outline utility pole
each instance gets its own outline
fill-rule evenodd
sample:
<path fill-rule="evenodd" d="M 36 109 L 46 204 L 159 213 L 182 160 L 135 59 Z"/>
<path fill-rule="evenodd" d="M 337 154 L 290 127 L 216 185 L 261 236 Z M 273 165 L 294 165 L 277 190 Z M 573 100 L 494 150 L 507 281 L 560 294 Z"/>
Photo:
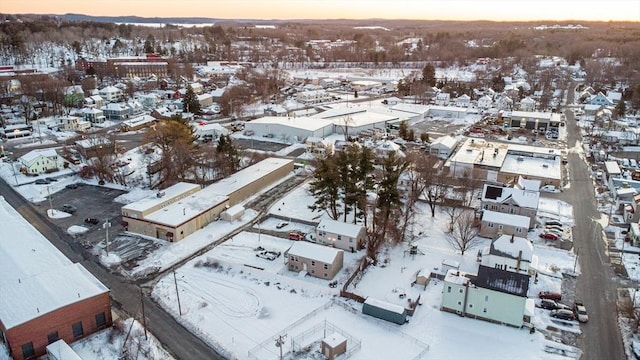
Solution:
<path fill-rule="evenodd" d="M 144 299 L 144 295 L 142 289 L 143 288 L 140 288 L 141 300 L 142 312 L 142 316 L 143 324 L 145 335 L 145 340 L 148 340 L 147 333 L 146 319 L 145 312 Z"/>
<path fill-rule="evenodd" d="M 53 212 L 52 202 L 50 190 L 50 185 L 47 186 L 47 187 L 49 203 L 50 207 L 50 211 L 49 212 L 50 216 L 52 216 L 54 215 Z M 15 168 L 14 169 L 15 171 Z"/>
<path fill-rule="evenodd" d="M 108 218 L 106 220 L 105 218 L 105 223 L 103 224 L 103 228 L 105 228 L 106 232 L 106 255 L 109 256 L 109 228 L 111 225 Z"/>
<path fill-rule="evenodd" d="M 283 335 L 279 335 L 277 339 L 274 341 L 276 341 L 275 346 L 280 348 L 280 360 L 283 360 L 282 346 L 284 345 L 284 339 L 285 339 L 287 335 L 285 334 Z"/>
<path fill-rule="evenodd" d="M 174 282 L 175 286 L 177 299 L 179 311 L 179 315 L 181 316 L 182 314 L 181 309 L 181 305 L 179 295 L 178 286 L 177 284 L 176 273 L 174 269 L 173 272 Z"/>

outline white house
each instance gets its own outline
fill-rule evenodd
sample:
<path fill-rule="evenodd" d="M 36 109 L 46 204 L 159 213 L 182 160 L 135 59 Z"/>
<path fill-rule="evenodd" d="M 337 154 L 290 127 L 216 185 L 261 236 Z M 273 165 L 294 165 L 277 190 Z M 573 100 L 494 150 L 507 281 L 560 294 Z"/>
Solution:
<path fill-rule="evenodd" d="M 497 101 L 497 106 L 499 110 L 502 110 L 509 111 L 513 109 L 513 100 L 508 96 L 505 95 L 500 97 Z"/>
<path fill-rule="evenodd" d="M 445 160 L 448 159 L 453 152 L 458 143 L 457 139 L 447 135 L 438 138 L 431 143 L 429 149 L 429 153 L 432 155 Z"/>
<path fill-rule="evenodd" d="M 484 95 L 478 99 L 478 107 L 484 109 L 488 109 L 492 107 L 493 103 L 493 101 L 491 97 L 487 95 Z"/>
<path fill-rule="evenodd" d="M 469 107 L 471 102 L 471 99 L 469 95 L 465 94 L 463 94 L 455 99 L 455 106 L 460 107 Z"/>
<path fill-rule="evenodd" d="M 82 132 L 87 130 L 91 127 L 91 123 L 80 118 L 75 116 L 62 116 L 58 118 L 58 126 L 60 130 L 67 131 L 80 131 Z"/>
<path fill-rule="evenodd" d="M 365 229 L 362 225 L 352 224 L 330 219 L 322 219 L 315 230 L 315 235 L 318 243 L 353 252 L 360 249 L 363 243 L 366 233 Z"/>
<path fill-rule="evenodd" d="M 93 96 L 86 97 L 84 100 L 84 105 L 87 107 L 98 108 L 103 107 L 105 103 L 103 98 L 101 96 L 97 95 L 93 95 Z"/>
<path fill-rule="evenodd" d="M 27 174 L 39 174 L 58 169 L 58 155 L 54 149 L 42 149 L 38 150 L 33 150 L 19 158 L 20 163 L 26 170 Z"/>
<path fill-rule="evenodd" d="M 589 100 L 589 104 L 594 105 L 598 105 L 613 106 L 614 104 L 611 100 L 606 97 L 602 92 L 597 93 L 599 94 L 593 95 L 591 96 Z"/>
<path fill-rule="evenodd" d="M 528 239 L 511 235 L 502 235 L 492 241 L 490 245 L 481 252 L 482 256 L 481 265 L 492 268 L 496 268 L 511 272 L 514 272 L 530 276 L 535 274 L 535 269 L 537 266 L 538 258 L 533 252 L 533 245 Z"/>
<path fill-rule="evenodd" d="M 315 104 L 332 101 L 334 96 L 324 90 L 314 90 L 312 91 L 306 91 L 300 92 L 296 94 L 296 100 L 303 104 Z"/>
<path fill-rule="evenodd" d="M 450 101 L 450 94 L 448 93 L 441 92 L 437 94 L 435 98 L 435 103 L 436 105 L 445 106 L 449 105 Z"/>
<path fill-rule="evenodd" d="M 99 95 L 107 102 L 118 102 L 122 100 L 124 95 L 122 90 L 114 86 L 108 86 L 104 88 L 99 90 Z"/>
<path fill-rule="evenodd" d="M 520 101 L 520 106 L 519 110 L 522 111 L 526 111 L 531 112 L 535 111 L 536 106 L 536 102 L 530 97 L 526 97 Z"/>
<path fill-rule="evenodd" d="M 442 298 L 440 310 L 455 313 L 464 316 L 516 327 L 521 327 L 530 323 L 534 313 L 534 300 L 526 298 L 529 286 L 529 276 L 522 274 L 484 266 L 480 266 L 477 275 L 454 269 L 449 270 L 444 278 Z"/>
<path fill-rule="evenodd" d="M 95 108 L 83 108 L 82 111 L 82 117 L 85 122 L 97 124 L 103 124 L 106 119 L 104 113 L 101 109 Z"/>

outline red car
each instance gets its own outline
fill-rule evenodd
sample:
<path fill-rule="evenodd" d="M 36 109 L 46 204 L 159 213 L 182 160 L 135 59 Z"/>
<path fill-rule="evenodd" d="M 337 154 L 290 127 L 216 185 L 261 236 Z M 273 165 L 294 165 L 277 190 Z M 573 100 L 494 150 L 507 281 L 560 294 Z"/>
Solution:
<path fill-rule="evenodd" d="M 305 234 L 304 234 L 297 232 L 290 232 L 289 235 L 289 239 L 292 240 L 300 241 L 305 239 Z"/>
<path fill-rule="evenodd" d="M 539 298 L 542 299 L 548 299 L 552 300 L 559 301 L 563 298 L 562 297 L 561 293 L 557 292 L 549 291 L 540 291 L 539 294 Z"/>
<path fill-rule="evenodd" d="M 559 238 L 560 237 L 556 234 L 549 232 L 543 232 L 539 234 L 539 237 L 550 240 L 558 240 Z"/>

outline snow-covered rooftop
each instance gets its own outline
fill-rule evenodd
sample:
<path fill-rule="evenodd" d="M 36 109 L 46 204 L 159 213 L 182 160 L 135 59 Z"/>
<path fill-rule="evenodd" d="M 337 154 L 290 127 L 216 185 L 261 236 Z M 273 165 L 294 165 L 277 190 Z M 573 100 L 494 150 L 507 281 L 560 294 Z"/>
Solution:
<path fill-rule="evenodd" d="M 513 258 L 518 258 L 521 252 L 521 259 L 531 262 L 533 255 L 533 246 L 528 239 L 511 235 L 502 235 L 494 240 L 491 246 L 496 250 Z"/>
<path fill-rule="evenodd" d="M 334 261 L 336 257 L 342 250 L 326 246 L 320 245 L 315 244 L 303 241 L 298 241 L 293 244 L 287 253 L 290 255 L 298 256 L 303 258 L 315 260 L 323 263 L 330 264 Z"/>
<path fill-rule="evenodd" d="M 345 222 L 329 219 L 323 218 L 319 223 L 317 227 L 318 230 L 322 230 L 354 238 L 358 236 L 359 232 L 363 229 L 361 225 L 345 223 Z"/>
<path fill-rule="evenodd" d="M 293 163 L 293 160 L 272 157 L 261 161 L 240 171 L 209 186 L 204 189 L 214 193 L 227 196 L 265 176 L 283 167 Z"/>
<path fill-rule="evenodd" d="M 200 188 L 201 185 L 183 182 L 181 182 L 160 191 L 161 196 L 159 197 L 156 195 L 142 199 L 133 203 L 126 205 L 122 208 L 123 212 L 125 210 L 144 212 L 149 209 L 159 205 L 172 199 L 189 192 Z"/>
<path fill-rule="evenodd" d="M 522 228 L 527 229 L 529 228 L 530 220 L 528 217 L 520 215 L 497 212 L 488 210 L 483 210 L 482 220 L 484 221 L 492 223 L 509 225 Z"/>
<path fill-rule="evenodd" d="M 289 126 L 305 130 L 312 131 L 318 130 L 333 124 L 333 121 L 315 117 L 284 117 L 266 116 L 261 118 L 253 120 L 245 125 L 249 128 L 253 125 L 251 124 L 282 125 Z"/>
<path fill-rule="evenodd" d="M 367 297 L 367 298 L 364 303 L 378 308 L 387 310 L 395 313 L 402 314 L 406 311 L 405 308 L 399 305 L 390 303 L 370 297 Z"/>
<path fill-rule="evenodd" d="M 216 206 L 228 200 L 227 196 L 216 193 L 214 189 L 206 188 L 179 200 L 152 213 L 145 216 L 145 219 L 153 222 L 175 227 L 180 225 Z"/>
<path fill-rule="evenodd" d="M 38 150 L 33 150 L 20 157 L 21 162 L 25 163 L 29 163 L 38 158 L 42 156 L 45 157 L 57 157 L 57 152 L 53 149 L 42 149 Z"/>
<path fill-rule="evenodd" d="M 5 201 L 4 197 L 0 197 L 0 227 L 1 231 L 0 242 L 0 286 L 2 292 L 0 299 L 0 319 L 5 327 L 9 329 L 60 308 L 110 291 L 81 265 L 73 263 L 67 258 Z"/>
<path fill-rule="evenodd" d="M 504 203 L 511 199 L 517 206 L 528 208 L 537 209 L 539 198 L 539 191 L 534 191 L 522 190 L 517 188 L 513 188 L 493 185 L 485 183 L 482 194 L 482 201 L 500 203 Z"/>
<path fill-rule="evenodd" d="M 501 168 L 501 172 L 517 174 L 528 176 L 540 176 L 551 179 L 562 179 L 561 163 L 559 157 L 553 160 L 540 158 L 528 157 L 523 157 L 515 155 L 507 155 L 504 160 Z"/>

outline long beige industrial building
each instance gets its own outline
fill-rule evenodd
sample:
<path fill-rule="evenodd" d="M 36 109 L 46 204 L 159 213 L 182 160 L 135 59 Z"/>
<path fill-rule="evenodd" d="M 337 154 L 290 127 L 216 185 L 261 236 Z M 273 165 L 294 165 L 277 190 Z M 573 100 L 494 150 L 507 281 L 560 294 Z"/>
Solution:
<path fill-rule="evenodd" d="M 127 231 L 174 242 L 179 241 L 215 220 L 225 209 L 240 203 L 251 196 L 288 175 L 293 169 L 293 161 L 288 159 L 268 158 L 256 164 L 246 168 L 201 190 L 199 185 L 182 182 L 161 191 L 155 197 L 147 198 L 121 207 L 122 224 Z"/>

